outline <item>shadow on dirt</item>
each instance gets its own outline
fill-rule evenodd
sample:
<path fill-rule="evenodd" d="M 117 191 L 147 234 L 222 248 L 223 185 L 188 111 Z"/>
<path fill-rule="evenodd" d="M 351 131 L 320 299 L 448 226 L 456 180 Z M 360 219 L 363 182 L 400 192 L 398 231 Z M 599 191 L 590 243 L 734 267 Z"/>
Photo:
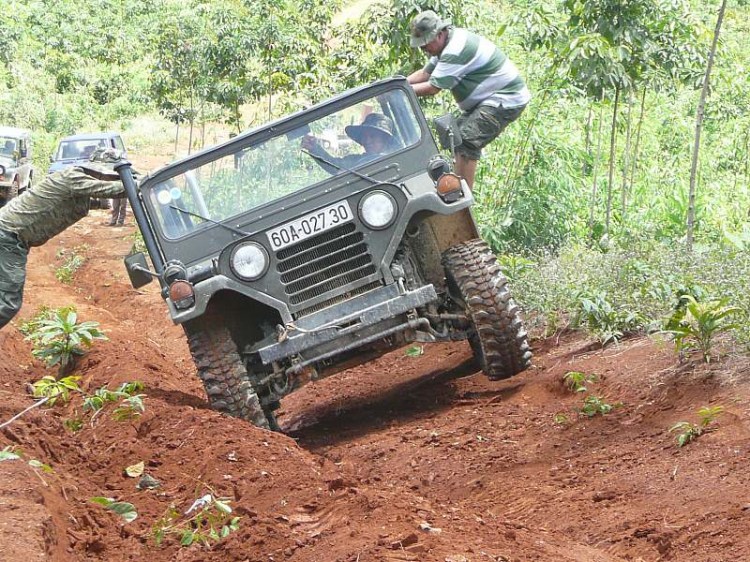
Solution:
<path fill-rule="evenodd" d="M 148 391 L 149 396 L 162 400 L 170 405 L 177 406 L 189 406 L 198 409 L 209 410 L 210 408 L 208 401 L 200 397 L 180 391 L 174 390 L 166 390 L 158 388 L 149 388 Z"/>
<path fill-rule="evenodd" d="M 435 371 L 390 388 L 383 394 L 347 401 L 344 406 L 330 404 L 294 414 L 281 422 L 283 431 L 298 440 L 301 446 L 315 447 L 316 442 L 323 438 L 328 446 L 376 431 L 380 428 L 427 414 L 431 416 L 468 402 L 505 399 L 513 395 L 522 385 L 515 385 L 494 390 L 460 393 L 455 386 L 447 384 L 454 380 L 477 374 L 477 366 L 472 358 L 451 369 Z"/>

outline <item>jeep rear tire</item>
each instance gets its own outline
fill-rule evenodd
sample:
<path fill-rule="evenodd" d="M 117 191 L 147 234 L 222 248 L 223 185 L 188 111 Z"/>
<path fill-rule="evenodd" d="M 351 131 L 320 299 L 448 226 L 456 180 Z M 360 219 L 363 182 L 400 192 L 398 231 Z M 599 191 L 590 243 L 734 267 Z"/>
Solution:
<path fill-rule="evenodd" d="M 523 371 L 530 366 L 532 356 L 518 306 L 514 303 L 507 286 L 507 280 L 501 272 L 495 256 L 483 240 L 475 239 L 453 246 L 442 255 L 450 296 L 464 308 L 471 321 L 469 340 L 475 357 L 484 373 L 492 380 L 505 379 Z"/>
<path fill-rule="evenodd" d="M 207 394 L 211 408 L 231 416 L 246 420 L 261 428 L 269 429 L 269 422 L 264 413 L 257 395 L 254 390 L 230 332 L 225 326 L 213 324 L 205 317 L 185 325 L 190 351 Z"/>

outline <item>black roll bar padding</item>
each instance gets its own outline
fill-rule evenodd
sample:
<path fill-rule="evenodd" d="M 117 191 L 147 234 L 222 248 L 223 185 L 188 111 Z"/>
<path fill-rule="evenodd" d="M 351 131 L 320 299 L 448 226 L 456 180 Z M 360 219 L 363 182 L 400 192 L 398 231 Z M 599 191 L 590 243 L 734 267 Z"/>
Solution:
<path fill-rule="evenodd" d="M 150 226 L 149 222 L 142 207 L 136 190 L 136 186 L 131 169 L 132 163 L 126 160 L 116 163 L 114 167 L 122 182 L 134 216 L 137 224 L 141 232 L 152 263 L 157 274 L 160 275 L 164 272 L 164 263 L 152 232 Z"/>

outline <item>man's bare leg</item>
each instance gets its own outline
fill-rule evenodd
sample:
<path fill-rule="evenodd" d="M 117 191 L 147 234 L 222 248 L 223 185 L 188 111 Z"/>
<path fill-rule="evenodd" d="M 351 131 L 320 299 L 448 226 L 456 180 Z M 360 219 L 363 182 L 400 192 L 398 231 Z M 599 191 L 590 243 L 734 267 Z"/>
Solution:
<path fill-rule="evenodd" d="M 477 160 L 470 159 L 459 153 L 460 154 L 456 154 L 456 174 L 464 178 L 467 183 L 469 188 L 473 189 L 474 182 L 477 163 Z"/>

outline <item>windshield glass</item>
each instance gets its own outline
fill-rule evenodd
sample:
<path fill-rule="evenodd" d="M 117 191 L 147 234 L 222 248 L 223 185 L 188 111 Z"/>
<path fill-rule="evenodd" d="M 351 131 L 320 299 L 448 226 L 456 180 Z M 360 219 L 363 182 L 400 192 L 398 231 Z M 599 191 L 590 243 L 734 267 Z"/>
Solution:
<path fill-rule="evenodd" d="M 17 144 L 17 139 L 9 137 L 0 136 L 0 157 L 6 158 L 11 160 L 15 160 L 16 156 Z"/>
<path fill-rule="evenodd" d="M 107 147 L 106 139 L 87 139 L 85 140 L 62 141 L 55 156 L 55 160 L 80 159 L 88 159 L 97 147 Z"/>
<path fill-rule="evenodd" d="M 174 239 L 210 224 L 195 214 L 216 221 L 222 221 L 307 187 L 334 175 L 357 168 L 417 142 L 420 137 L 419 125 L 404 91 L 394 90 L 345 108 L 279 136 L 243 149 L 155 185 L 150 193 L 151 200 L 166 236 Z"/>

